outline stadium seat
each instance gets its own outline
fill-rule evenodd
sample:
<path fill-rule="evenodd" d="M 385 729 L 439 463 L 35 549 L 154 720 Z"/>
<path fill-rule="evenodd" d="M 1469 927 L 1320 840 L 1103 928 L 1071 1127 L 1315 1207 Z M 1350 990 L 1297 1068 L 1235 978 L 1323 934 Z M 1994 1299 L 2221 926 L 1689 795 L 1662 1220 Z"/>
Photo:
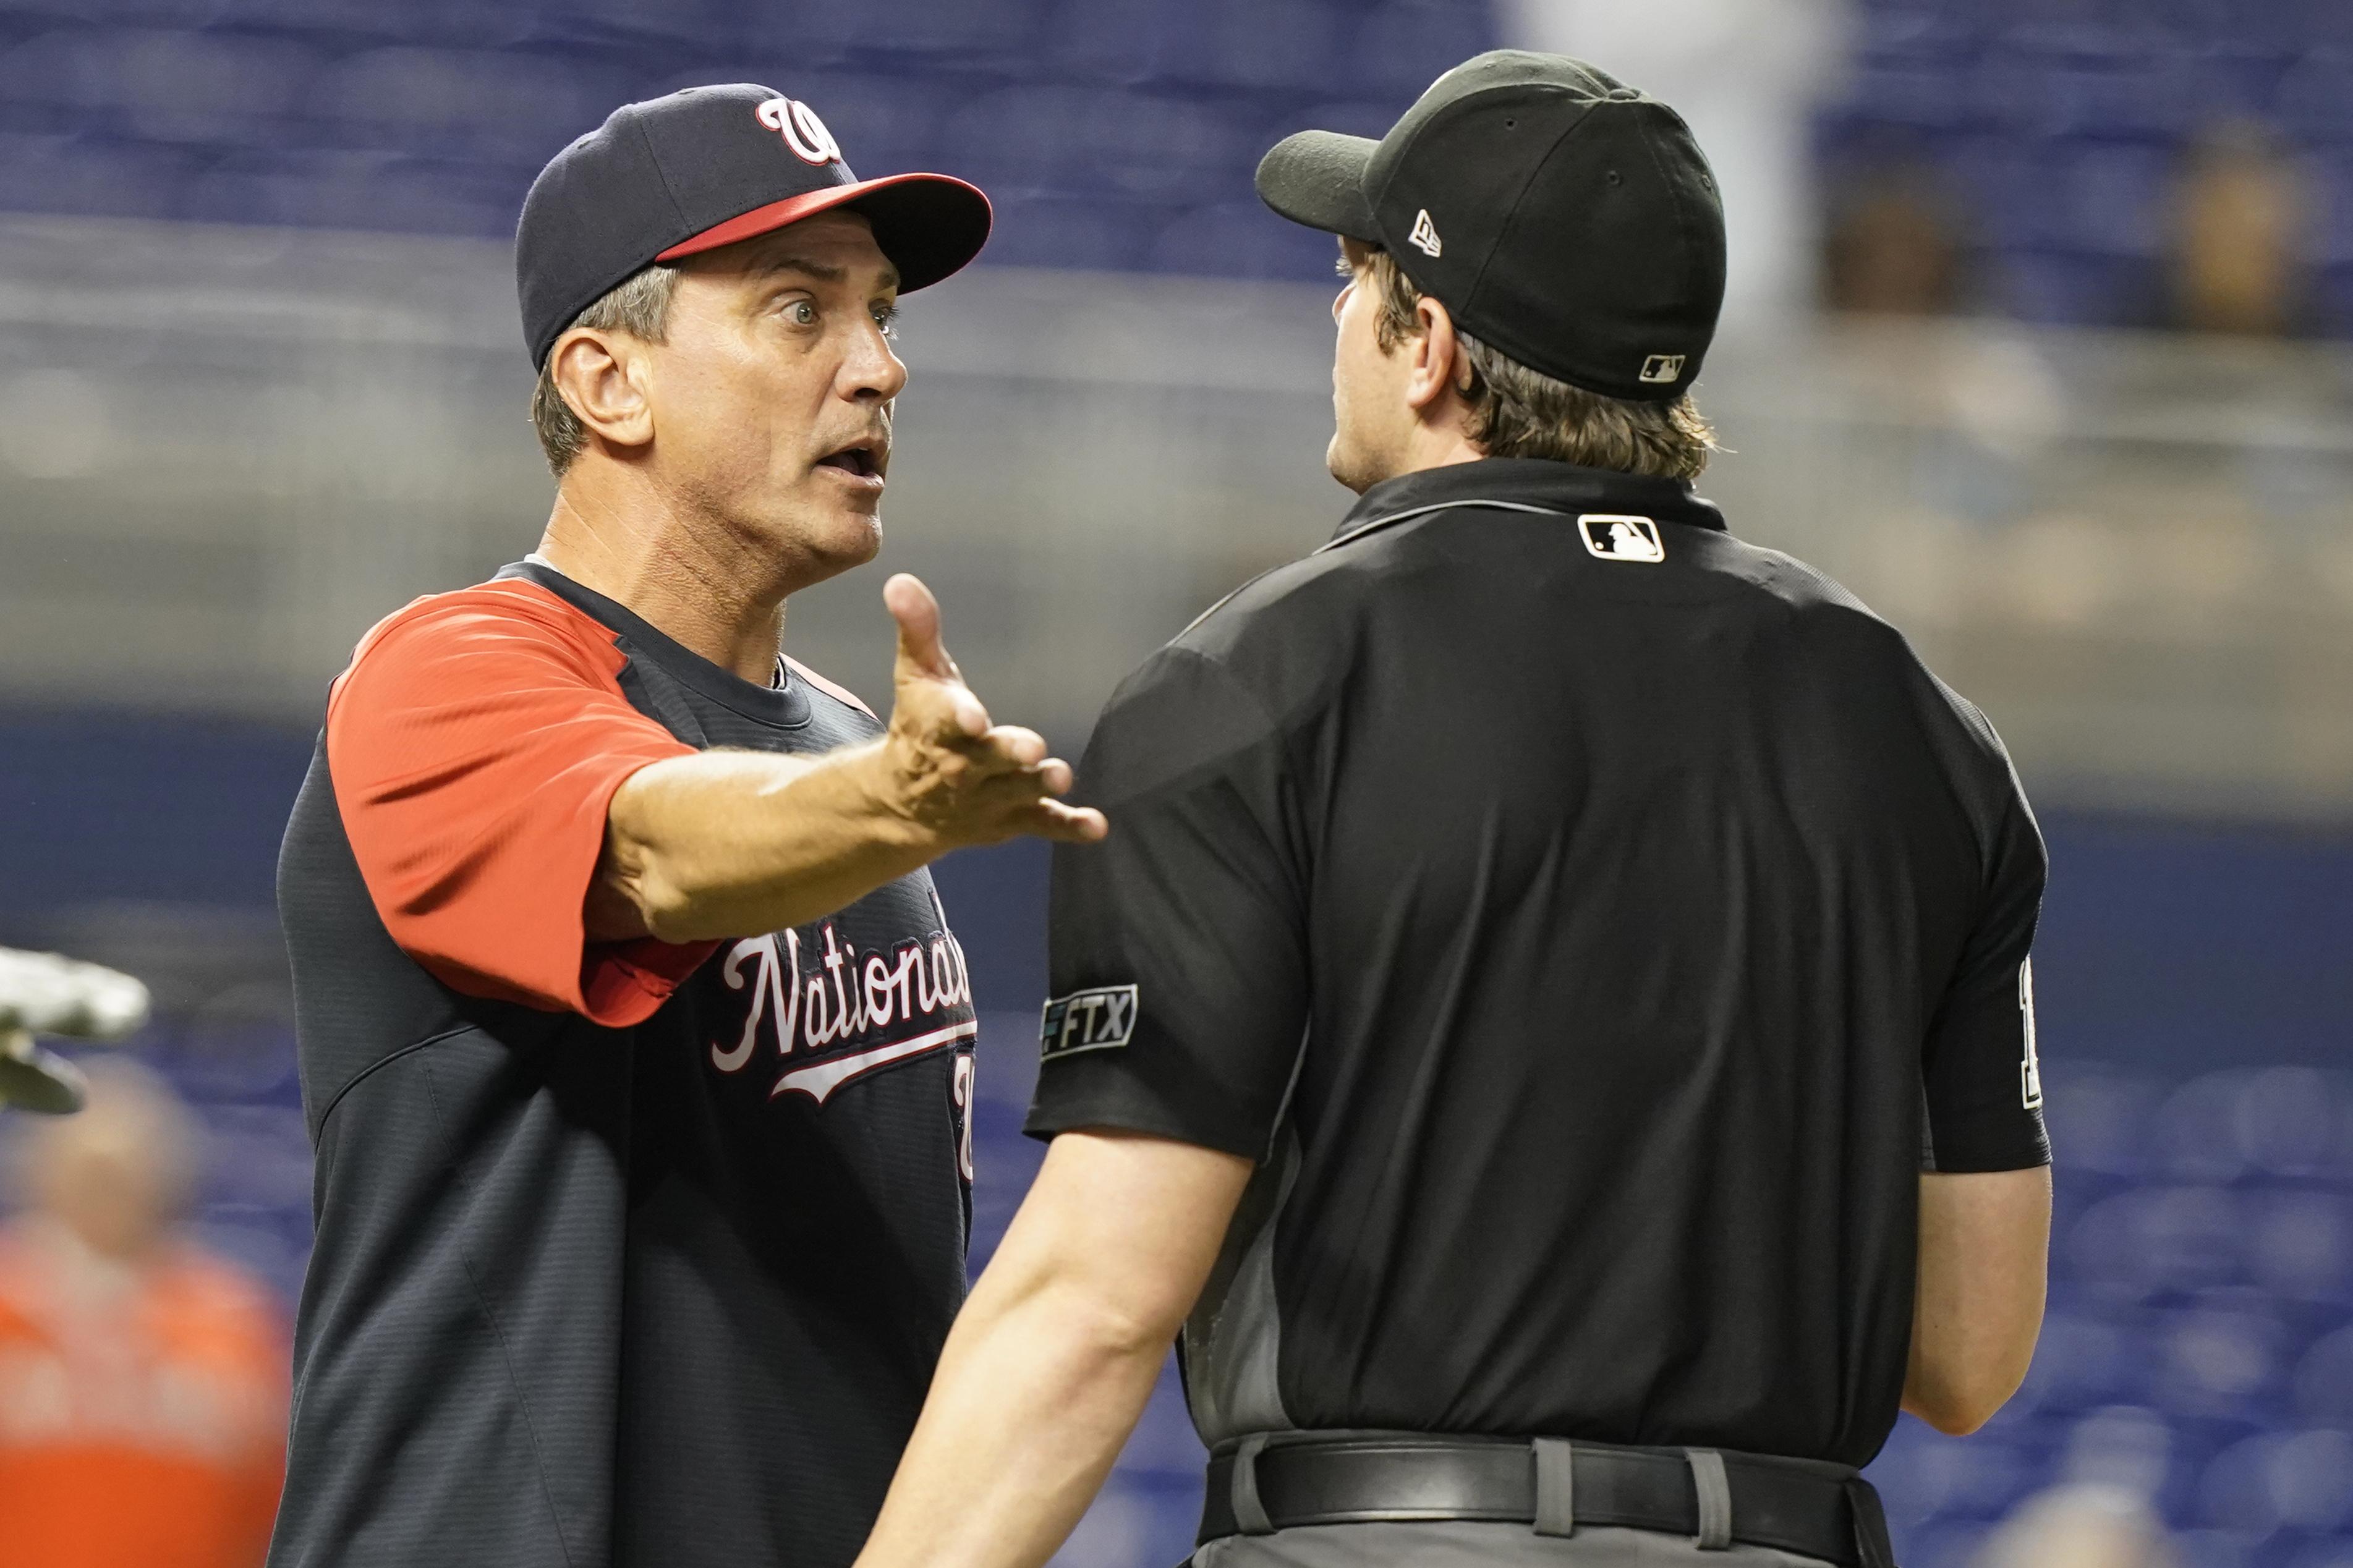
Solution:
<path fill-rule="evenodd" d="M 1156 76 L 1171 83 L 1250 89 L 1310 88 L 1327 82 L 1345 37 L 1340 14 L 1325 0 L 1199 0 L 1181 13 L 1164 13 Z"/>
<path fill-rule="evenodd" d="M 2269 1538 L 2283 1531 L 2295 1531 L 2299 1549 L 2314 1536 L 2331 1534 L 2353 1520 L 2353 1436 L 2331 1428 L 2264 1433 L 2223 1449 L 2208 1466 L 2200 1484 L 2200 1502 L 2207 1523 L 2255 1538 Z"/>
<path fill-rule="evenodd" d="M 44 33 L 0 53 L 0 98 L 15 113 L 37 106 L 54 115 L 56 128 L 175 143 L 268 139 L 301 110 L 301 89 L 320 62 L 319 51 L 294 41 L 148 29 L 65 28 Z"/>
<path fill-rule="evenodd" d="M 2318 1340 L 2306 1351 L 2292 1376 L 2296 1412 L 2306 1422 L 2353 1430 L 2353 1327 L 2347 1327 Z"/>
<path fill-rule="evenodd" d="M 1384 93 L 1393 107 L 1417 96 L 1444 65 L 1465 59 L 1499 45 L 1493 7 L 1462 0 L 1387 0 L 1358 23 L 1348 56 L 1355 87 L 1361 91 Z M 1364 133 L 1377 135 L 1396 115 L 1394 107 L 1377 128 Z M 1310 84 L 1328 89 L 1329 80 Z"/>
<path fill-rule="evenodd" d="M 2126 1189 L 2091 1206 L 2061 1240 L 2060 1261 L 2073 1278 L 2131 1300 L 2231 1284 L 2240 1279 L 2242 1238 L 2240 1201 L 2232 1192 L 2215 1186 L 2160 1186 Z"/>
<path fill-rule="evenodd" d="M 993 192 L 1078 195 L 1092 191 L 1148 202 L 1191 203 L 1228 198 L 1253 166 L 1258 150 L 1231 121 L 1200 103 L 1181 97 L 1145 97 L 1072 85 L 1005 89 L 967 105 L 948 118 L 940 149 L 948 173 L 969 173 Z"/>
<path fill-rule="evenodd" d="M 1099 196 L 1083 198 L 1016 194 L 997 200 L 997 221 L 987 253 L 992 264 L 1092 270 L 1141 270 L 1148 261 L 1154 238 L 1170 219 L 1172 209 L 1159 205 Z"/>
<path fill-rule="evenodd" d="M 1152 270 L 1192 274 L 1220 273 L 1244 277 L 1321 281 L 1332 279 L 1337 252 L 1333 237 L 1282 220 L 1256 201 L 1208 205 L 1181 213 L 1161 231 L 1149 256 Z"/>
<path fill-rule="evenodd" d="M 1025 58 L 1034 51 L 1046 8 L 1039 0 L 992 0 L 985 5 L 967 0 L 903 0 L 883 8 L 858 0 L 826 0 L 815 10 L 829 10 L 848 20 L 834 26 L 842 41 L 859 50 L 926 58 L 944 68 L 1000 68 L 1005 74 L 1023 74 Z M 805 22 L 797 5 L 768 28 L 770 47 L 787 47 Z"/>
<path fill-rule="evenodd" d="M 141 213 L 183 216 L 191 178 L 204 166 L 201 155 L 184 147 L 90 135 L 0 133 L 0 206 L 19 211 L 68 214 Z"/>
<path fill-rule="evenodd" d="M 370 50 L 338 60 L 312 79 L 307 106 L 314 117 L 335 125 L 335 144 L 385 148 L 414 156 L 514 163 L 531 172 L 575 137 L 596 128 L 634 85 L 622 73 L 498 52 L 399 47 Z"/>
<path fill-rule="evenodd" d="M 2340 1307 L 2353 1304 L 2353 1200 L 2341 1194 L 2292 1186 L 2248 1194 L 2243 1213 L 2247 1223 L 2246 1252 L 2251 1279 L 2273 1296 L 2287 1301 Z"/>
<path fill-rule="evenodd" d="M 2353 48 L 2324 47 L 2308 52 L 2286 72 L 2280 82 L 2274 109 L 2283 129 L 2298 139 L 2325 143 L 2353 142 Z"/>
<path fill-rule="evenodd" d="M 1166 9 L 1160 0 L 1064 0 L 1048 17 L 1039 44 L 1040 61 L 1046 68 L 1103 85 L 1129 85 L 1143 82 L 1155 74 L 1160 52 L 1159 21 Z"/>

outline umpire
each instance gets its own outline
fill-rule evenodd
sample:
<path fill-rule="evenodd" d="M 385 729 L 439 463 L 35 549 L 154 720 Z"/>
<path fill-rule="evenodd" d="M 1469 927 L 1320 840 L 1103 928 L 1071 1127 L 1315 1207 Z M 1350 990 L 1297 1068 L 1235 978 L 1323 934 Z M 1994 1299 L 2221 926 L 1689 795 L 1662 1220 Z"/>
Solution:
<path fill-rule="evenodd" d="M 1692 488 L 1712 442 L 1687 394 L 1711 340 L 1725 278 L 1721 207 L 1705 161 L 1672 110 L 1577 60 L 1498 52 L 1447 73 L 1379 143 L 1311 131 L 1269 153 L 1258 186 L 1275 211 L 1342 238 L 1332 472 L 1362 498 L 1323 549 L 1247 586 L 1145 664 L 1113 698 L 1079 774 L 1117 828 L 1104 846 L 1057 849 L 1043 1065 L 1029 1131 L 1054 1142 L 1036 1187 L 960 1318 L 866 1563 L 1039 1563 L 1082 1511 L 1142 1406 L 1167 1335 L 1179 1330 L 1190 1411 L 1212 1454 L 1198 1562 L 1205 1567 L 1484 1563 L 1886 1565 L 1890 1548 L 1865 1465 L 1903 1407 L 1955 1434 L 1983 1423 L 2021 1380 L 2041 1319 L 2050 1197 L 2027 970 L 2045 858 L 2004 750 L 1980 715 L 1925 669 L 1899 634 L 1810 567 L 1738 540 Z"/>

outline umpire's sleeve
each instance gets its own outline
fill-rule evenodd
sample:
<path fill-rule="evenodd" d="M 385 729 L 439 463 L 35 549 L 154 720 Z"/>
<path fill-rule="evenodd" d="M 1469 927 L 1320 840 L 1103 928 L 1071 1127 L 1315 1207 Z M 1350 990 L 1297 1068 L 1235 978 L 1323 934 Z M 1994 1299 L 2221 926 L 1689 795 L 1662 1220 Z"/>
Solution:
<path fill-rule="evenodd" d="M 1928 1136 L 1923 1168 L 1944 1172 L 1989 1172 L 2028 1168 L 2050 1163 L 2036 1044 L 2031 952 L 2039 918 L 2047 865 L 2043 843 L 2025 801 L 2013 786 L 1993 838 L 1983 900 L 1970 939 L 1929 1031 L 1923 1060 Z"/>
<path fill-rule="evenodd" d="M 1051 998 L 1045 1007 L 1039 1086 L 1026 1130 L 1038 1138 L 1091 1126 L 1153 1133 L 1256 1159 L 1263 1158 L 1303 1045 L 1307 1012 L 1303 857 L 1282 727 L 1236 677 L 1208 657 L 1174 647 L 1153 658 L 1113 696 L 1082 762 L 1074 798 L 1104 809 L 1112 829 L 1103 844 L 1058 846 L 1053 865 L 1050 926 Z"/>

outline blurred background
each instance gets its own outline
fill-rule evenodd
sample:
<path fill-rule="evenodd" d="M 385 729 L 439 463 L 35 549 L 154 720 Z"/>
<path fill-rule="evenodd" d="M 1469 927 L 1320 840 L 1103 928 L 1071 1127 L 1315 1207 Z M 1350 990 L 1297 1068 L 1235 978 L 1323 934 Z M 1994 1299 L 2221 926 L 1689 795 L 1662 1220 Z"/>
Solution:
<path fill-rule="evenodd" d="M 701 81 L 758 79 L 815 105 L 862 174 L 927 166 L 976 179 L 998 204 L 983 266 L 911 301 L 884 565 L 929 578 L 962 664 L 992 706 L 1076 748 L 1114 680 L 1228 588 L 1324 538 L 1349 498 L 1327 479 L 1330 244 L 1262 211 L 1248 176 L 1272 140 L 1311 124 L 1377 136 L 1445 65 L 1507 42 L 1584 55 L 1684 109 L 1718 167 L 1734 237 L 1733 305 L 1697 394 L 1731 448 L 1702 483 L 1743 536 L 1813 560 L 1894 621 L 2005 733 L 2052 842 L 2052 888 L 2038 958 L 2045 1081 L 2059 1163 L 2052 1313 L 2029 1387 L 1983 1435 L 1950 1442 L 1905 1418 L 1877 1467 L 1906 1568 L 2050 1564 L 2353 1568 L 2353 6 L 2337 0 L 0 0 L 0 942 L 70 951 L 148 979 L 159 1011 L 79 1141 L 5 1126 L 15 1211 L 0 1238 L 0 1559 L 47 1562 L 9 1521 L 63 1446 L 111 1443 L 213 1500 L 222 1565 L 251 1561 L 248 1445 L 269 1423 L 269 1376 L 309 1246 L 309 1187 L 271 865 L 330 681 L 366 626 L 416 595 L 472 583 L 532 547 L 552 492 L 532 438 L 507 242 L 522 192 L 544 159 L 620 102 Z M 939 874 L 985 1008 L 976 1266 L 986 1258 L 1038 1160 L 1018 1134 L 1042 985 L 1042 858 L 1019 847 L 955 858 Z M 1167 1385 L 1065 1563 L 1165 1565 L 1189 1548 L 1200 1454 Z M 787 646 L 870 696 L 886 689 L 890 634 L 872 569 L 794 600 Z M 60 1352 L 9 1300 L 71 1290 L 162 1345 L 153 1379 Z M 60 1173 L 104 1168 L 122 1197 L 109 1218 L 59 1205 Z"/>

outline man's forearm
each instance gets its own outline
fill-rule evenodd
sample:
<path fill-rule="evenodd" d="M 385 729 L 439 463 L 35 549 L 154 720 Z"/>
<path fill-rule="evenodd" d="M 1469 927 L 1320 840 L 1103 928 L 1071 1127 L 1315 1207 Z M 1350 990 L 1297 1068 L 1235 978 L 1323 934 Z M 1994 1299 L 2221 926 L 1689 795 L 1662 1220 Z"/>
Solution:
<path fill-rule="evenodd" d="M 822 917 L 934 859 L 943 847 L 921 823 L 893 809 L 882 742 L 809 758 L 713 751 L 651 764 L 625 781 L 609 806 L 605 864 L 588 906 L 590 936 L 607 939 L 649 934 L 672 942 L 704 940 L 797 926 Z"/>
<path fill-rule="evenodd" d="M 1050 1556 L 1085 1510 L 1142 1411 L 1168 1346 L 1201 1289 L 1252 1167 L 1250 1162 L 1227 1153 L 1140 1135 L 1081 1131 L 1057 1136 L 1031 1191 L 951 1332 L 930 1395 L 860 1568 L 1036 1568 Z"/>
<path fill-rule="evenodd" d="M 997 1286 L 986 1277 L 955 1323 L 923 1417 L 881 1520 L 860 1562 L 861 1568 L 1033 1568 L 1050 1558 L 1092 1501 L 1145 1406 L 1169 1345 L 1165 1336 L 1139 1337 L 1134 1326 L 1113 1321 L 1067 1290 Z"/>
<path fill-rule="evenodd" d="M 1988 1420 L 2020 1386 L 2031 1362 L 2044 1312 L 2051 1211 L 2051 1176 L 2047 1168 L 1975 1173 L 1924 1173 L 1920 1178 L 1918 1272 L 1914 1327 L 1903 1407 L 1947 1434 L 1966 1435 Z"/>

